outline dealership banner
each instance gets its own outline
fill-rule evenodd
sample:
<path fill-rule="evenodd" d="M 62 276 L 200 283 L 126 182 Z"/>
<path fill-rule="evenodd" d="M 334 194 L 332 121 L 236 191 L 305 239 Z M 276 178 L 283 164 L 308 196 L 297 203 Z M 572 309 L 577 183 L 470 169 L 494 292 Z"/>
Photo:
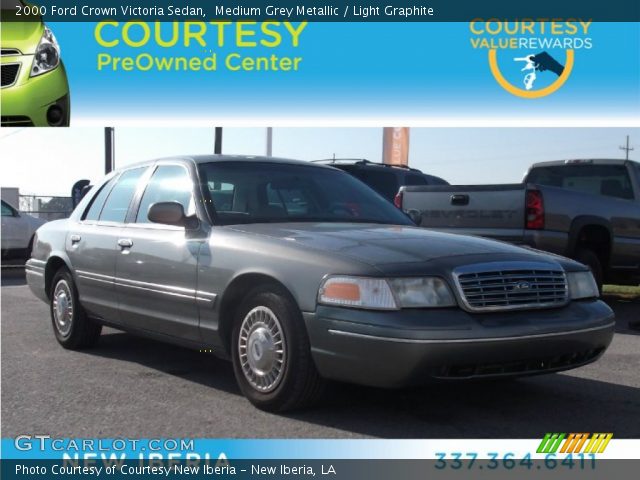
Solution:
<path fill-rule="evenodd" d="M 383 131 L 383 163 L 390 165 L 397 165 L 408 166 L 409 147 L 410 133 L 410 129 L 406 127 L 386 127 Z"/>
<path fill-rule="evenodd" d="M 222 458 L 244 460 L 259 459 L 302 459 L 319 460 L 328 458 L 343 460 L 366 459 L 396 459 L 435 460 L 451 456 L 487 459 L 500 457 L 539 460 L 554 456 L 560 460 L 570 454 L 589 460 L 621 460 L 635 458 L 636 451 L 640 444 L 637 440 L 615 438 L 614 434 L 609 432 L 583 433 L 567 433 L 555 432 L 542 435 L 537 439 L 436 439 L 420 440 L 398 439 L 391 440 L 371 439 L 318 439 L 225 439 L 203 438 L 70 438 L 41 434 L 25 434 L 1 440 L 3 459 L 42 460 L 119 459 L 131 459 L 218 460 Z M 466 452 L 461 456 L 456 452 Z"/>
<path fill-rule="evenodd" d="M 563 442 L 558 442 L 559 448 L 545 448 L 548 437 L 541 440 L 469 440 L 455 439 L 409 440 L 242 440 L 220 439 L 152 438 L 133 439 L 129 438 L 57 438 L 46 435 L 23 435 L 2 441 L 2 473 L 9 478 L 97 478 L 209 478 L 213 476 L 227 478 L 311 478 L 315 477 L 341 479 L 360 478 L 383 479 L 393 476 L 410 479 L 429 478 L 467 478 L 470 472 L 483 478 L 547 478 L 600 478 L 604 475 L 620 474 L 633 465 L 629 459 L 635 458 L 638 441 L 611 439 L 611 434 L 588 434 L 589 438 L 599 443 L 595 453 L 587 449 L 568 451 Z M 608 440 L 604 448 L 600 438 Z"/>
<path fill-rule="evenodd" d="M 182 23 L 52 23 L 69 77 L 74 124 L 132 122 L 147 118 L 154 122 L 203 122 L 215 115 L 226 119 L 251 118 L 264 122 L 295 117 L 321 119 L 396 118 L 449 119 L 464 118 L 489 120 L 506 117 L 533 122 L 545 119 L 587 121 L 635 121 L 640 104 L 640 23 L 595 23 L 587 21 L 552 28 L 547 23 L 501 26 L 497 22 L 441 23 L 426 26 L 419 23 L 378 25 L 361 23 L 321 24 L 311 23 L 204 25 L 195 26 Z M 537 54 L 549 59 L 549 69 L 531 71 L 529 58 Z M 535 81 L 527 80 L 528 73 L 535 73 Z M 565 68 L 552 69 L 556 63 Z"/>
<path fill-rule="evenodd" d="M 272 5 L 189 3 L 185 15 L 173 14 L 161 4 L 152 7 L 145 2 L 114 2 L 44 1 L 35 6 L 22 6 L 3 0 L 2 28 L 3 60 L 3 115 L 17 116 L 37 94 L 40 104 L 58 101 L 60 111 L 27 115 L 36 124 L 55 125 L 66 114 L 72 126 L 111 125 L 209 125 L 211 117 L 230 125 L 250 118 L 254 125 L 305 124 L 324 125 L 411 124 L 424 126 L 501 124 L 508 118 L 511 125 L 542 126 L 639 125 L 640 102 L 640 25 L 637 21 L 638 4 L 618 1 L 607 3 L 607 9 L 597 2 L 537 2 L 533 5 L 501 7 L 497 2 L 484 2 L 434 2 L 436 12 L 454 10 L 462 14 L 419 21 L 405 16 L 386 22 L 372 13 L 344 19 L 311 14 L 293 15 L 300 4 L 279 1 L 280 11 Z M 30 63 L 40 38 L 42 20 L 62 67 L 56 75 Z M 22 31 L 37 29 L 29 43 L 18 39 Z M 370 2 L 372 11 L 385 11 L 383 3 Z M 410 8 L 404 3 L 395 8 Z"/>

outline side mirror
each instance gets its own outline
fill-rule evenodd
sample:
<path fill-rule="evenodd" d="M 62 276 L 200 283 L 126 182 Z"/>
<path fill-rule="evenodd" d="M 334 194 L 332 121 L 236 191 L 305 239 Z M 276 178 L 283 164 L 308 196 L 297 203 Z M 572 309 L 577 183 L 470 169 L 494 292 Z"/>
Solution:
<path fill-rule="evenodd" d="M 414 223 L 418 226 L 420 226 L 422 221 L 422 215 L 420 211 L 413 209 L 410 210 L 406 212 L 406 213 L 413 223 Z"/>
<path fill-rule="evenodd" d="M 147 218 L 154 223 L 178 226 L 186 226 L 188 222 L 188 218 L 186 216 L 182 205 L 177 202 L 159 202 L 151 205 L 149 208 Z"/>

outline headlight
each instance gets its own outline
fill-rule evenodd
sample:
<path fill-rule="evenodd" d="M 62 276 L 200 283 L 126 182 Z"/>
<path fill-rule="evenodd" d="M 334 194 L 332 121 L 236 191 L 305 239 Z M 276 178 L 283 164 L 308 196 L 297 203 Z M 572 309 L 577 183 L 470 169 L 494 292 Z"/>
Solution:
<path fill-rule="evenodd" d="M 571 272 L 567 274 L 569 293 L 571 299 L 573 300 L 599 297 L 599 291 L 595 279 L 590 271 L 585 271 L 581 272 Z"/>
<path fill-rule="evenodd" d="M 407 308 L 426 307 L 436 307 L 455 306 L 456 302 L 448 286 L 442 279 L 435 277 L 425 277 L 423 278 L 410 278 L 390 279 L 389 282 L 401 307 Z"/>
<path fill-rule="evenodd" d="M 49 28 L 46 26 L 39 44 L 35 52 L 31 72 L 31 77 L 41 75 L 54 69 L 60 64 L 60 49 L 55 37 Z"/>
<path fill-rule="evenodd" d="M 454 297 L 446 283 L 441 279 L 434 277 L 382 279 L 374 278 L 337 276 L 328 278 L 322 285 L 319 291 L 318 299 L 319 303 L 359 308 L 387 310 L 397 310 L 401 308 L 439 307 L 452 306 L 456 305 Z"/>

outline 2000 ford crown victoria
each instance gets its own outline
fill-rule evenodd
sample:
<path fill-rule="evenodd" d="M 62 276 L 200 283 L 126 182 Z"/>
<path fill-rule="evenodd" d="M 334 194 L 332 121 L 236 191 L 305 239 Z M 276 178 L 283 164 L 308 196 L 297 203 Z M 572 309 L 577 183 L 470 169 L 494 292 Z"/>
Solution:
<path fill-rule="evenodd" d="M 587 267 L 570 260 L 485 239 L 433 232 L 415 227 L 403 213 L 350 175 L 333 168 L 296 161 L 252 157 L 206 156 L 166 159 L 135 165 L 114 173 L 93 188 L 67 220 L 51 222 L 39 229 L 26 272 L 31 291 L 50 304 L 54 334 L 64 348 L 79 349 L 97 343 L 102 324 L 191 347 L 211 349 L 231 359 L 241 391 L 258 407 L 276 412 L 302 406 L 317 397 L 326 378 L 392 388 L 436 378 L 447 379 L 524 375 L 564 370 L 595 361 L 610 344 L 614 326 L 613 312 L 598 298 L 598 289 Z"/>

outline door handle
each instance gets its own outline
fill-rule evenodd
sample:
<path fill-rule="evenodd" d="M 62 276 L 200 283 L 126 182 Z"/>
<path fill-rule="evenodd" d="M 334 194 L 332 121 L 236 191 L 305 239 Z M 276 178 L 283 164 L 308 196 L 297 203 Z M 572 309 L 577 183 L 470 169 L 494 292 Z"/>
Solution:
<path fill-rule="evenodd" d="M 72 244 L 76 244 L 80 242 L 81 240 L 81 236 L 76 234 L 72 234 L 70 237 L 70 240 Z"/>
<path fill-rule="evenodd" d="M 118 241 L 118 245 L 122 248 L 129 248 L 133 246 L 133 243 L 131 239 L 119 239 Z"/>
<path fill-rule="evenodd" d="M 451 203 L 452 205 L 456 205 L 460 206 L 469 204 L 469 196 L 465 194 L 454 194 L 450 196 Z"/>

